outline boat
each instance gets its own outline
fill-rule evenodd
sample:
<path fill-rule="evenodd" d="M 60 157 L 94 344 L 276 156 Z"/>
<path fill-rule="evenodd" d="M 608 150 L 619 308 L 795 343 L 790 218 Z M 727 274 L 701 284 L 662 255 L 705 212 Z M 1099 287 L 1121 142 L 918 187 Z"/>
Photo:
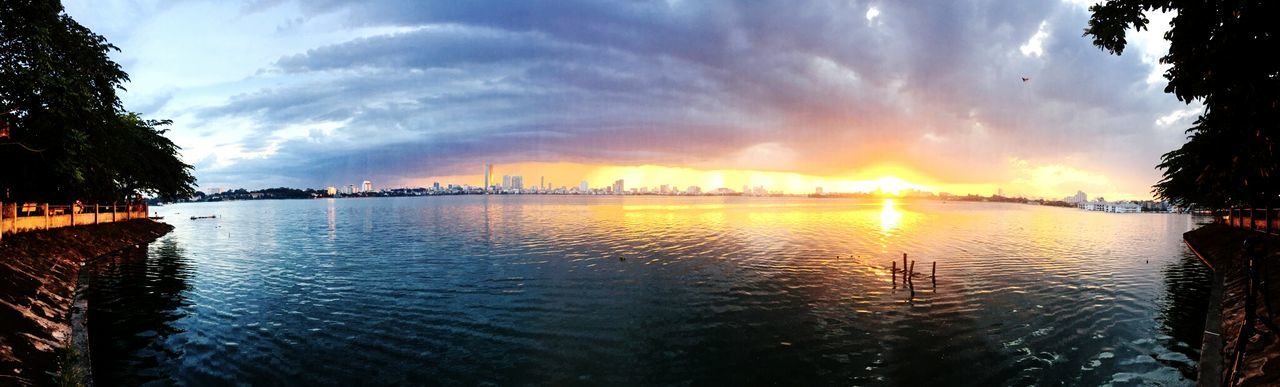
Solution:
<path fill-rule="evenodd" d="M 191 220 L 204 219 L 212 219 L 218 217 L 215 215 L 211 215 L 207 216 L 191 216 L 190 218 Z"/>

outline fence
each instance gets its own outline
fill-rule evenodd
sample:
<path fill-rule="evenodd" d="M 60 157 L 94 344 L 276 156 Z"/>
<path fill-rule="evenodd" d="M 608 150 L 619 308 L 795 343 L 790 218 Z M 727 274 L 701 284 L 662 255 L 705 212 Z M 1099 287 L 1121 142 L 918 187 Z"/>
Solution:
<path fill-rule="evenodd" d="M 145 202 L 114 203 L 103 205 L 95 204 L 89 205 L 83 204 L 53 205 L 46 203 L 0 203 L 0 239 L 4 235 L 39 230 L 122 221 L 126 220 L 147 218 L 148 208 Z"/>
<path fill-rule="evenodd" d="M 1267 233 L 1268 234 L 1280 234 L 1280 209 L 1272 208 L 1233 208 L 1215 212 L 1215 221 L 1232 227 Z"/>

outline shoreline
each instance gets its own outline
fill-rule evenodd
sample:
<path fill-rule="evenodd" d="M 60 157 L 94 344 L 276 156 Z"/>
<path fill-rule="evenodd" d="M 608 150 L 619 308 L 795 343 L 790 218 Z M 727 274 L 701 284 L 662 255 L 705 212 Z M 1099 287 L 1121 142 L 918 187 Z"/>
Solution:
<path fill-rule="evenodd" d="M 1186 245 L 1214 272 L 1205 323 L 1197 385 L 1203 386 L 1238 385 L 1268 385 L 1280 383 L 1280 341 L 1280 332 L 1270 332 L 1259 322 L 1254 335 L 1248 338 L 1242 363 L 1233 378 L 1231 372 L 1238 339 L 1245 322 L 1245 288 L 1248 278 L 1246 263 L 1241 258 L 1242 243 L 1246 238 L 1260 237 L 1265 250 L 1272 253 L 1264 259 L 1261 281 L 1264 287 L 1257 307 L 1259 319 L 1275 317 L 1265 301 L 1276 292 L 1273 284 L 1280 282 L 1280 270 L 1266 270 L 1267 263 L 1274 265 L 1276 252 L 1280 252 L 1280 238 L 1218 224 L 1210 224 L 1183 234 Z"/>
<path fill-rule="evenodd" d="M 47 230 L 6 236 L 0 246 L 0 298 L 0 385 L 46 385 L 63 381 L 82 385 L 90 376 L 87 369 L 89 359 L 87 351 L 81 352 L 76 346 L 88 344 L 85 320 L 76 310 L 83 312 L 88 303 L 79 299 L 79 274 L 84 265 L 96 258 L 138 245 L 149 243 L 173 230 L 171 225 L 141 219 L 132 221 Z"/>

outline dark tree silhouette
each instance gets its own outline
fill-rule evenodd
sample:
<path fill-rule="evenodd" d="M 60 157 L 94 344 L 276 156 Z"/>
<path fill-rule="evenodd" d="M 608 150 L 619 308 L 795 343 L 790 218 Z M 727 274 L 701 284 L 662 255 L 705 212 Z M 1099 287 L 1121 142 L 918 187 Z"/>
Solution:
<path fill-rule="evenodd" d="M 117 48 L 67 15 L 58 1 L 28 0 L 6 0 L 0 3 L 0 126 L 9 128 L 0 139 L 0 200 L 111 200 L 141 194 L 147 194 L 170 198 L 191 196 L 194 182 L 189 166 L 178 157 L 178 147 L 166 138 L 158 127 L 168 125 L 169 121 L 144 120 L 137 115 L 123 111 L 117 92 L 129 77 L 107 54 Z"/>
<path fill-rule="evenodd" d="M 1204 109 L 1192 127 L 1187 130 L 1188 140 L 1182 147 L 1165 154 L 1157 167 L 1163 170 L 1163 179 L 1153 187 L 1155 194 L 1178 205 L 1217 208 L 1242 205 L 1270 205 L 1273 197 L 1280 192 L 1280 182 L 1275 175 L 1278 165 L 1276 143 L 1280 130 L 1280 61 L 1268 59 L 1280 49 L 1280 2 L 1269 0 L 1207 0 L 1189 1 L 1111 0 L 1091 7 L 1092 16 L 1084 36 L 1092 36 L 1095 45 L 1114 54 L 1120 55 L 1126 46 L 1126 29 L 1146 29 L 1150 21 L 1144 13 L 1156 11 L 1177 12 L 1164 38 L 1170 42 L 1170 50 L 1160 61 L 1172 66 L 1163 76 L 1169 81 L 1165 90 L 1185 103 L 1202 102 Z"/>

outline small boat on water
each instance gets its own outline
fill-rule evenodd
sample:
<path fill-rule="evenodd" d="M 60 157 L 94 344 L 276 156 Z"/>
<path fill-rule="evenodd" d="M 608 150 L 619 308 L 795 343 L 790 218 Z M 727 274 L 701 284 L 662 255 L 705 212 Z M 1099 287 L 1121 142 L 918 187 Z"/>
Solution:
<path fill-rule="evenodd" d="M 191 220 L 204 219 L 210 219 L 217 218 L 217 216 L 215 215 L 210 215 L 208 216 L 191 216 L 190 218 Z"/>
<path fill-rule="evenodd" d="M 154 220 L 162 220 L 165 218 L 162 216 L 152 216 L 148 218 Z"/>

